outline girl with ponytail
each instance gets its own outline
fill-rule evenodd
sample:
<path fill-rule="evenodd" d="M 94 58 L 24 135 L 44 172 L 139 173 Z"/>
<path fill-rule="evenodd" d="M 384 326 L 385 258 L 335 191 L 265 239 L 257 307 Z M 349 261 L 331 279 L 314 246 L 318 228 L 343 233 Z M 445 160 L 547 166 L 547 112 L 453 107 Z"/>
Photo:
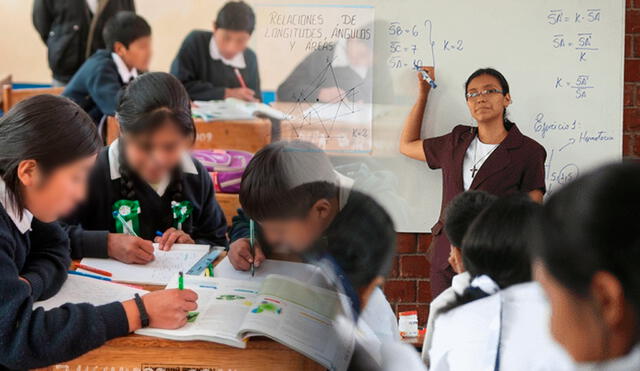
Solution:
<path fill-rule="evenodd" d="M 552 370 L 561 371 L 570 369 L 570 361 L 552 338 L 547 326 L 547 303 L 541 288 L 537 283 L 531 282 L 530 229 L 542 207 L 524 196 L 510 196 L 496 201 L 478 215 L 464 236 L 461 247 L 462 259 L 471 279 L 469 287 L 447 308 L 436 318 L 433 333 L 432 347 L 429 351 L 431 371 L 502 370 Z"/>
<path fill-rule="evenodd" d="M 73 257 L 110 257 L 129 263 L 147 263 L 153 259 L 152 241 L 158 242 L 161 249 L 168 250 L 175 243 L 199 243 L 211 245 L 226 245 L 226 220 L 216 199 L 212 182 L 208 173 L 202 165 L 187 154 L 196 136 L 195 126 L 191 114 L 189 96 L 180 82 L 170 74 L 159 72 L 143 74 L 127 86 L 119 98 L 116 114 L 120 125 L 120 137 L 98 155 L 97 165 L 91 176 L 90 193 L 87 202 L 70 222 L 69 232 L 71 239 Z M 137 236 L 127 234 L 132 229 Z"/>

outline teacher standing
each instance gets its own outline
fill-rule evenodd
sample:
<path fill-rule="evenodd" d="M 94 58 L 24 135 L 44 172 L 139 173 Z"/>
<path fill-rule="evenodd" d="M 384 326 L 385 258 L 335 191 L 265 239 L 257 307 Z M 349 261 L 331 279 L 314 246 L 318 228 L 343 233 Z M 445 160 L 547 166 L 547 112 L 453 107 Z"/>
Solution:
<path fill-rule="evenodd" d="M 465 97 L 471 115 L 478 126 L 457 125 L 449 134 L 424 140 L 420 137 L 430 86 L 418 72 L 419 88 L 418 98 L 407 119 L 400 140 L 400 152 L 408 157 L 426 162 L 431 169 L 442 169 L 443 179 L 443 189 L 441 210 L 439 220 L 432 228 L 433 242 L 431 248 L 431 289 L 433 298 L 450 286 L 454 272 L 448 261 L 450 244 L 443 230 L 446 206 L 455 196 L 467 190 L 480 190 L 499 196 L 517 193 L 527 193 L 533 200 L 541 202 L 545 191 L 545 167 L 546 151 L 539 143 L 521 133 L 516 125 L 506 118 L 506 108 L 512 103 L 507 80 L 499 71 L 490 68 L 476 70 L 467 80 L 465 86 Z M 422 67 L 430 76 L 435 79 L 433 67 Z"/>

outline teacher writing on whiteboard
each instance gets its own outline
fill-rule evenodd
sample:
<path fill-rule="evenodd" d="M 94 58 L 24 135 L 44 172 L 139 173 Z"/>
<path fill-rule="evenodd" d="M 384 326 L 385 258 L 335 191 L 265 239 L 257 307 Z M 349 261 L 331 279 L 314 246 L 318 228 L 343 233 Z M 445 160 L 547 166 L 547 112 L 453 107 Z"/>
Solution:
<path fill-rule="evenodd" d="M 545 167 L 546 151 L 539 143 L 521 133 L 516 125 L 506 118 L 506 109 L 512 103 L 508 83 L 503 75 L 494 69 L 486 68 L 475 71 L 467 80 L 465 86 L 465 97 L 469 111 L 478 126 L 457 125 L 449 134 L 422 140 L 420 134 L 428 97 L 431 87 L 418 72 L 419 96 L 405 123 L 400 142 L 400 152 L 408 157 L 426 162 L 431 169 L 442 169 L 443 181 L 442 205 L 439 220 L 432 228 L 433 242 L 431 248 L 431 281 L 432 299 L 451 285 L 451 280 L 455 273 L 449 263 L 450 244 L 443 230 L 446 206 L 455 196 L 467 190 L 480 190 L 499 196 L 517 193 L 527 193 L 533 200 L 541 202 L 545 191 Z M 435 80 L 434 68 L 422 67 L 431 78 Z"/>

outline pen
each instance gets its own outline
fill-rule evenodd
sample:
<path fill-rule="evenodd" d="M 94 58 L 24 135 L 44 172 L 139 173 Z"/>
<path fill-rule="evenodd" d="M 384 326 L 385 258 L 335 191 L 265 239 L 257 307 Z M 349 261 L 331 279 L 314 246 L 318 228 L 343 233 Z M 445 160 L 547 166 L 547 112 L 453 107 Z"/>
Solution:
<path fill-rule="evenodd" d="M 76 275 L 81 276 L 97 279 L 107 281 L 112 281 L 111 278 L 99 276 L 91 274 L 75 271 L 68 271 L 68 274 Z"/>
<path fill-rule="evenodd" d="M 214 272 L 212 263 L 209 263 L 208 268 L 209 275 L 210 277 L 214 277 Z"/>
<path fill-rule="evenodd" d="M 419 67 L 420 66 L 415 65 L 415 69 L 419 71 L 421 73 L 422 77 L 433 89 L 437 88 L 437 85 L 433 79 L 431 79 L 431 78 L 427 72 Z"/>
<path fill-rule="evenodd" d="M 138 237 L 136 233 L 129 225 L 118 211 L 114 211 L 113 214 L 120 222 L 123 226 L 123 229 L 126 230 L 127 233 L 133 236 Z"/>
<path fill-rule="evenodd" d="M 179 290 L 183 290 L 184 288 L 184 275 L 182 271 L 179 272 L 178 284 L 178 288 Z"/>
<path fill-rule="evenodd" d="M 234 68 L 234 71 L 239 82 L 242 88 L 247 88 L 247 86 L 238 68 Z"/>
<path fill-rule="evenodd" d="M 108 277 L 112 277 L 112 273 L 107 271 L 81 264 L 77 263 L 73 265 L 77 268 L 78 268 Z"/>
<path fill-rule="evenodd" d="M 254 238 L 255 228 L 253 219 L 250 219 L 250 252 L 252 259 L 250 267 L 251 272 L 251 276 L 254 277 L 255 275 L 255 263 L 254 265 L 255 255 Z"/>

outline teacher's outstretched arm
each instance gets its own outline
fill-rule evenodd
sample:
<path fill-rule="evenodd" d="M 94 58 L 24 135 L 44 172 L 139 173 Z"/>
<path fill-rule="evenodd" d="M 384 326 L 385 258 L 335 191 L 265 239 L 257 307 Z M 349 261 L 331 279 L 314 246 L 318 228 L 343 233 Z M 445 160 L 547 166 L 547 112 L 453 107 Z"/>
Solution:
<path fill-rule="evenodd" d="M 427 161 L 423 147 L 423 141 L 421 138 L 421 129 L 428 98 L 431 87 L 428 82 L 424 80 L 422 72 L 418 70 L 417 75 L 419 85 L 418 94 L 418 98 L 405 122 L 401 136 L 399 149 L 402 154 L 410 158 L 423 161 Z M 435 80 L 435 72 L 433 67 L 420 67 L 428 73 L 432 80 Z"/>

